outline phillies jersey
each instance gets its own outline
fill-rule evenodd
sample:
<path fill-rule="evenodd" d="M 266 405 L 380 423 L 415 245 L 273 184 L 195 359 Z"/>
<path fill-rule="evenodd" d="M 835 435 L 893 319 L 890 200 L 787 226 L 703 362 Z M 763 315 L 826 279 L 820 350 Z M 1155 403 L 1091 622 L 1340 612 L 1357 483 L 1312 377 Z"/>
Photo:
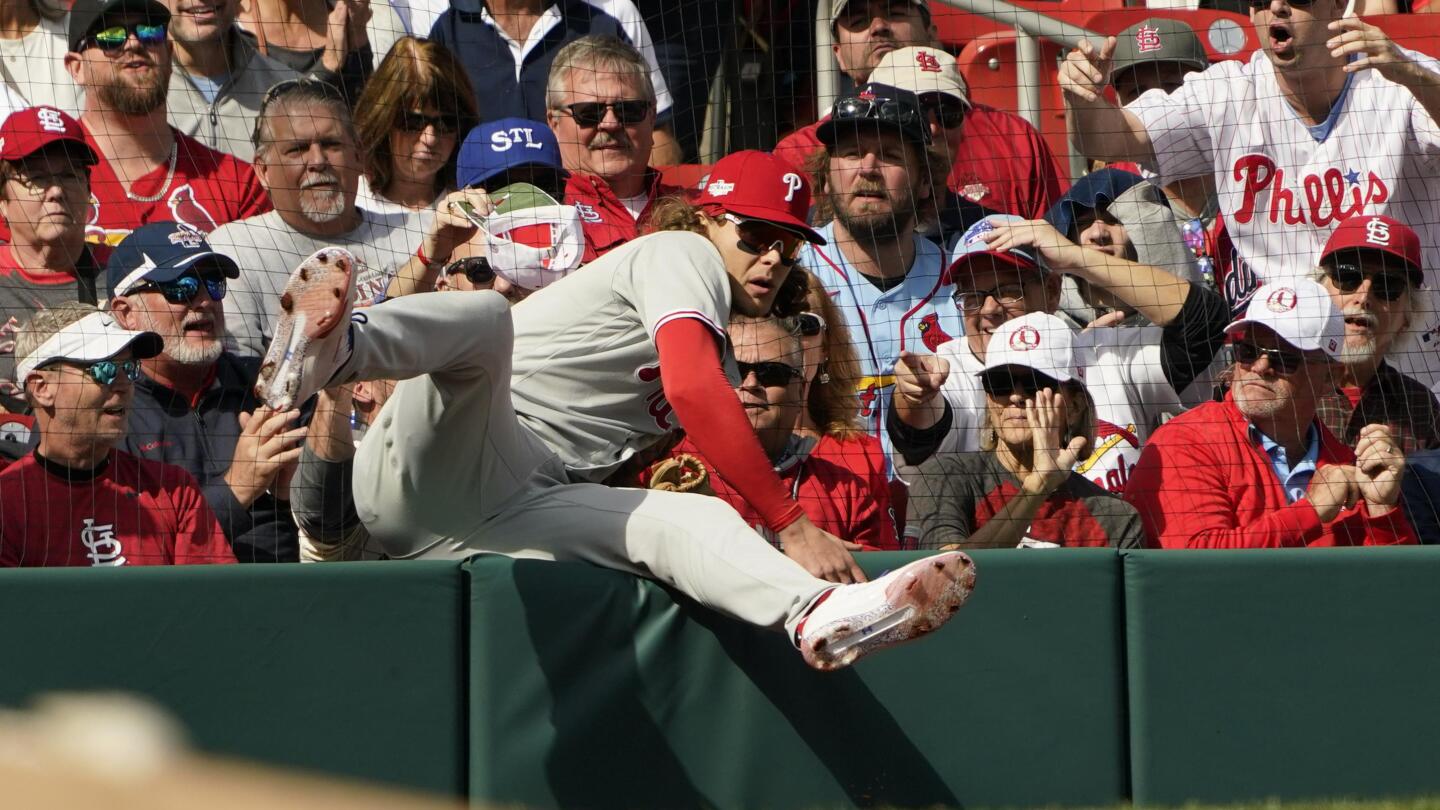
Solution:
<path fill-rule="evenodd" d="M 74 471 L 44 459 L 34 452 L 0 471 L 0 567 L 153 565 L 236 562 L 218 522 L 192 476 L 182 468 L 142 459 L 115 449 L 97 471 Z"/>
<path fill-rule="evenodd" d="M 667 323 L 679 319 L 696 319 L 712 330 L 723 349 L 724 367 L 733 387 L 740 381 L 726 331 L 731 312 L 731 282 L 718 249 L 705 237 L 690 232 L 666 231 L 641 237 L 615 249 L 579 271 L 542 288 L 512 310 L 515 334 L 511 386 L 514 407 L 521 422 L 558 454 L 575 481 L 602 482 L 633 454 L 650 448 L 680 428 L 663 391 L 655 334 Z"/>
<path fill-rule="evenodd" d="M 844 325 L 855 348 L 863 376 L 854 383 L 865 428 L 882 441 L 889 455 L 884 414 L 893 391 L 895 366 L 903 350 L 918 354 L 934 354 L 943 345 L 963 336 L 963 324 L 945 268 L 945 260 L 937 246 L 922 237 L 914 236 L 915 256 L 909 272 L 900 283 L 883 292 L 852 267 L 839 248 L 833 222 L 818 230 L 827 241 L 825 247 L 806 244 L 799 254 L 799 263 L 819 281 L 844 317 Z"/>

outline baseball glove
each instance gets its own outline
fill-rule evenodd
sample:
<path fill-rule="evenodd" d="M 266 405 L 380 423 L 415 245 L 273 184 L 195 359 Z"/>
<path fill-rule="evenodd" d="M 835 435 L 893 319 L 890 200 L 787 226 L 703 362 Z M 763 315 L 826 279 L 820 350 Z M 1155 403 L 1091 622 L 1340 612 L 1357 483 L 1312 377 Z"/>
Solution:
<path fill-rule="evenodd" d="M 695 456 L 687 453 L 680 453 L 675 456 L 655 462 L 647 471 L 647 488 L 658 490 L 691 493 L 715 496 L 709 482 L 709 472 L 701 460 Z"/>

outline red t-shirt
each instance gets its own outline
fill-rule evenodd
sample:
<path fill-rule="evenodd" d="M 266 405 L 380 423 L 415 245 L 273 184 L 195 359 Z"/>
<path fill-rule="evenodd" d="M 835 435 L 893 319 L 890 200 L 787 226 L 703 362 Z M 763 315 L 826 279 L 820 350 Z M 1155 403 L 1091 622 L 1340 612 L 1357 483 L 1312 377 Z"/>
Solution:
<path fill-rule="evenodd" d="M 962 129 L 962 141 L 954 156 L 948 186 L 957 194 L 994 211 L 1038 220 L 1063 195 L 1068 185 L 1063 179 L 1065 174 L 1055 156 L 1037 130 L 1018 115 L 976 103 L 967 113 Z M 818 122 L 793 132 L 778 143 L 773 153 L 801 168 L 812 153 L 823 147 L 816 134 Z"/>
<path fill-rule="evenodd" d="M 180 467 L 142 459 L 115 449 L 97 474 L 78 474 L 42 460 L 32 453 L 0 471 L 0 567 L 157 565 L 211 563 L 232 563 L 236 560 L 216 518 L 191 474 Z"/>

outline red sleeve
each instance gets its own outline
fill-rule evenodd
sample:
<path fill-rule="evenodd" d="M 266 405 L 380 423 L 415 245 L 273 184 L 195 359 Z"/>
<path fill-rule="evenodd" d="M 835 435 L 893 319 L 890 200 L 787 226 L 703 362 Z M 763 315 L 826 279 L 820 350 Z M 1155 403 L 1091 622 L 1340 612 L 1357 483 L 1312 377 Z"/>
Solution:
<path fill-rule="evenodd" d="M 184 479 L 172 494 L 176 512 L 177 529 L 174 542 L 173 561 L 175 565 L 196 564 L 237 563 L 236 558 L 213 511 L 205 500 L 202 492 L 193 478 L 187 472 Z"/>
<path fill-rule="evenodd" d="M 772 151 L 773 155 L 787 161 L 797 169 L 803 170 L 805 162 L 809 159 L 811 155 L 823 148 L 816 134 L 819 122 L 798 129 L 780 140 Z"/>
<path fill-rule="evenodd" d="M 237 159 L 239 195 L 237 199 L 237 219 L 244 219 L 266 213 L 273 208 L 267 192 L 260 183 L 252 165 Z"/>
<path fill-rule="evenodd" d="M 664 324 L 655 335 L 663 389 L 676 417 L 693 444 L 715 469 L 757 512 L 772 531 L 780 531 L 800 518 L 804 512 L 791 498 L 769 463 L 729 381 L 724 373 L 714 331 L 698 319 L 678 318 Z"/>
<path fill-rule="evenodd" d="M 1041 134 L 1034 127 L 1027 124 L 1029 144 L 1033 157 L 1033 166 L 1035 174 L 1032 178 L 1031 191 L 1037 198 L 1032 200 L 1032 218 L 1042 218 L 1052 205 L 1064 195 L 1066 184 L 1062 178 L 1067 174 L 1061 167 L 1057 158 Z"/>

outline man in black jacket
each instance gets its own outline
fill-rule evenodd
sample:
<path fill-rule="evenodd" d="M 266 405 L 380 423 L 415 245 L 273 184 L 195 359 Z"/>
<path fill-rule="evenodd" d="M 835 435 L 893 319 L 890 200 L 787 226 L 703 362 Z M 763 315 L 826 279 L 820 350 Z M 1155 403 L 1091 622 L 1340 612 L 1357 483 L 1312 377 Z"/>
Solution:
<path fill-rule="evenodd" d="M 143 378 L 138 381 L 125 449 L 135 455 L 184 467 L 198 480 L 240 562 L 297 561 L 299 541 L 285 491 L 306 431 L 298 426 L 299 411 L 273 412 L 259 405 L 252 392 L 259 364 L 256 358 L 243 358 L 223 351 L 225 281 L 238 276 L 239 268 L 229 257 L 213 252 L 201 233 L 169 221 L 140 227 L 118 245 L 106 268 L 112 310 L 121 326 L 159 332 L 165 344 L 162 354 L 142 362 Z"/>

